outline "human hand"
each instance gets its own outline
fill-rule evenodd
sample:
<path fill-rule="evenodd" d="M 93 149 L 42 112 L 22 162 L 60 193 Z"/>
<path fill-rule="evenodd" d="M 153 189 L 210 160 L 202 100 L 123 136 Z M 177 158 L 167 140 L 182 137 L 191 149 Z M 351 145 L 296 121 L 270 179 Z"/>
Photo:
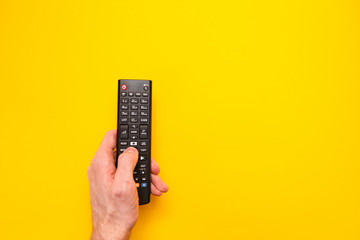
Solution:
<path fill-rule="evenodd" d="M 138 151 L 134 148 L 130 147 L 121 154 L 118 159 L 118 168 L 115 167 L 115 157 L 114 150 L 116 146 L 116 130 L 112 130 L 107 132 L 98 149 L 87 171 L 89 181 L 93 228 L 91 239 L 96 240 L 102 239 L 111 240 L 120 240 L 129 239 L 131 230 L 136 223 L 138 216 L 138 198 L 137 189 L 133 177 L 133 171 L 136 165 L 138 158 Z M 168 191 L 168 186 L 163 182 L 159 176 L 160 169 L 156 162 L 152 158 L 151 167 L 151 191 L 153 195 L 159 196 Z"/>

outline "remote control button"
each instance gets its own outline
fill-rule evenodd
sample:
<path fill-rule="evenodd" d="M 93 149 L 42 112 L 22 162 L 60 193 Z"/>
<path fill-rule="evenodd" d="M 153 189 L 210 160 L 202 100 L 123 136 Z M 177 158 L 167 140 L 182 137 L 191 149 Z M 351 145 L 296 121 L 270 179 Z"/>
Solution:
<path fill-rule="evenodd" d="M 137 129 L 138 127 L 138 125 L 136 124 L 130 124 L 130 128 L 133 129 Z"/>
<path fill-rule="evenodd" d="M 146 155 L 140 155 L 139 159 L 141 160 L 139 161 L 145 161 L 146 159 Z"/>
<path fill-rule="evenodd" d="M 130 146 L 137 146 L 137 142 L 130 142 Z"/>
<path fill-rule="evenodd" d="M 122 90 L 126 90 L 127 88 L 128 87 L 124 84 L 122 84 L 121 88 Z"/>
<path fill-rule="evenodd" d="M 146 173 L 146 171 L 144 170 L 142 171 L 140 171 L 140 175 L 145 175 Z"/>
<path fill-rule="evenodd" d="M 146 168 L 146 164 L 142 163 L 144 164 L 140 164 L 140 168 Z"/>
<path fill-rule="evenodd" d="M 126 97 L 127 95 L 127 93 L 126 92 L 122 92 L 121 95 L 122 97 Z"/>
<path fill-rule="evenodd" d="M 145 153 L 147 152 L 147 148 L 141 148 L 140 147 L 139 152 L 144 153 Z"/>
<path fill-rule="evenodd" d="M 142 141 L 138 144 L 141 146 L 147 146 L 147 142 L 146 141 Z"/>
<path fill-rule="evenodd" d="M 122 123 L 127 123 L 128 122 L 128 118 L 121 118 L 120 121 Z"/>
<path fill-rule="evenodd" d="M 121 116 L 128 116 L 130 114 L 127 112 L 122 111 L 121 114 Z"/>
<path fill-rule="evenodd" d="M 135 182 L 138 183 L 140 179 L 138 178 L 140 177 L 134 177 Z"/>
<path fill-rule="evenodd" d="M 143 87 L 144 91 L 148 91 L 148 86 L 145 86 Z"/>
<path fill-rule="evenodd" d="M 131 108 L 131 110 L 138 110 L 138 106 L 136 105 L 132 105 Z"/>
<path fill-rule="evenodd" d="M 146 181 L 147 178 L 146 177 L 142 177 L 141 180 L 142 181 Z"/>
<path fill-rule="evenodd" d="M 140 122 L 143 123 L 148 123 L 148 119 L 146 118 L 140 118 Z"/>
<path fill-rule="evenodd" d="M 139 103 L 143 104 L 147 104 L 148 102 L 148 100 L 146 99 L 141 99 L 141 102 Z"/>
<path fill-rule="evenodd" d="M 139 188 L 139 183 L 135 183 L 137 188 Z"/>
<path fill-rule="evenodd" d="M 148 110 L 148 106 L 146 105 L 141 105 L 140 108 L 142 110 Z"/>
<path fill-rule="evenodd" d="M 148 113 L 143 111 L 141 111 L 140 114 L 140 116 L 148 116 Z"/>
<path fill-rule="evenodd" d="M 138 130 L 130 130 L 130 134 L 138 134 Z"/>
<path fill-rule="evenodd" d="M 127 146 L 128 144 L 128 142 L 126 141 L 122 141 L 118 144 L 120 144 L 120 146 Z"/>
<path fill-rule="evenodd" d="M 142 139 L 146 139 L 147 137 L 147 126 L 145 125 L 140 125 L 140 138 Z"/>
<path fill-rule="evenodd" d="M 143 98 L 144 97 L 148 97 L 148 93 L 147 92 L 143 92 L 145 93 L 142 93 Z"/>
<path fill-rule="evenodd" d="M 131 119 L 130 117 L 130 122 L 133 123 L 137 123 L 138 121 L 138 119 L 133 117 Z"/>
<path fill-rule="evenodd" d="M 136 140 L 138 138 L 137 135 L 133 135 L 131 136 L 130 137 L 131 140 Z"/>
<path fill-rule="evenodd" d="M 142 94 L 138 92 L 136 93 L 135 94 L 136 97 L 140 97 L 141 95 Z"/>
<path fill-rule="evenodd" d="M 141 185 L 140 186 L 144 188 L 148 187 L 147 186 L 147 183 L 141 183 Z"/>
<path fill-rule="evenodd" d="M 132 103 L 130 104 L 138 104 L 139 103 L 139 99 L 132 98 L 130 102 Z"/>
<path fill-rule="evenodd" d="M 122 105 L 121 108 L 121 110 L 128 110 L 129 108 L 129 106 L 127 105 Z"/>
<path fill-rule="evenodd" d="M 125 151 L 127 149 L 125 148 L 120 148 L 119 151 L 121 153 Z"/>
<path fill-rule="evenodd" d="M 133 171 L 133 175 L 137 175 L 139 173 L 137 171 Z"/>
<path fill-rule="evenodd" d="M 121 103 L 129 103 L 129 99 L 127 98 L 122 98 L 121 101 Z"/>
<path fill-rule="evenodd" d="M 120 125 L 120 138 L 123 139 L 127 139 L 128 137 L 128 125 Z"/>
<path fill-rule="evenodd" d="M 128 95 L 129 97 L 133 97 L 134 95 L 134 93 L 133 92 L 129 92 Z"/>
<path fill-rule="evenodd" d="M 135 112 L 133 111 L 129 114 L 132 116 L 138 116 L 138 112 Z"/>

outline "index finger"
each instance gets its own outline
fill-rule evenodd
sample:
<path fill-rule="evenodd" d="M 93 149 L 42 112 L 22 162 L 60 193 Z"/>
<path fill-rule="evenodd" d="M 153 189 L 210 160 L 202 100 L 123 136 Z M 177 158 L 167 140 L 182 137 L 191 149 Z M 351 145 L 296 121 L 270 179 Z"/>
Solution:
<path fill-rule="evenodd" d="M 110 130 L 108 131 L 107 131 L 98 149 L 96 154 L 97 154 L 103 157 L 110 158 L 108 159 L 113 159 L 113 152 L 116 146 L 116 138 L 117 130 Z"/>

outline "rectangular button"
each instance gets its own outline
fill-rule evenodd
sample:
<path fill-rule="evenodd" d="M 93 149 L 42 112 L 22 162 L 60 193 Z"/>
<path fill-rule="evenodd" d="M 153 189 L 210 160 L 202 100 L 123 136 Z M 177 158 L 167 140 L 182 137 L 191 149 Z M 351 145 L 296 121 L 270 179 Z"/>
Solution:
<path fill-rule="evenodd" d="M 146 118 L 140 118 L 140 123 L 148 123 L 148 119 Z"/>
<path fill-rule="evenodd" d="M 137 142 L 130 142 L 130 146 L 137 146 Z"/>
<path fill-rule="evenodd" d="M 128 125 L 120 125 L 120 138 L 123 139 L 127 139 L 128 137 Z"/>
<path fill-rule="evenodd" d="M 140 171 L 140 175 L 145 175 L 146 173 L 146 171 Z"/>
<path fill-rule="evenodd" d="M 130 134 L 138 134 L 138 130 L 130 130 Z"/>
<path fill-rule="evenodd" d="M 142 139 L 146 139 L 147 137 L 147 125 L 140 125 L 140 138 Z"/>
<path fill-rule="evenodd" d="M 133 104 L 138 104 L 139 103 L 139 99 L 136 99 L 134 98 L 130 100 L 130 103 Z"/>
<path fill-rule="evenodd" d="M 141 183 L 141 187 L 146 188 L 147 187 L 147 183 Z"/>
<path fill-rule="evenodd" d="M 140 97 L 141 95 L 142 94 L 138 92 L 134 94 L 137 96 L 135 97 Z"/>
<path fill-rule="evenodd" d="M 120 122 L 123 123 L 128 123 L 128 118 L 124 117 L 126 118 L 120 118 Z"/>
<path fill-rule="evenodd" d="M 142 110 L 148 110 L 148 106 L 146 105 L 141 105 L 140 108 Z"/>
<path fill-rule="evenodd" d="M 142 153 L 146 153 L 147 152 L 147 148 L 139 148 L 139 152 Z"/>
<path fill-rule="evenodd" d="M 125 111 L 121 111 L 121 116 L 128 116 L 129 114 L 129 113 Z"/>
<path fill-rule="evenodd" d="M 127 146 L 128 144 L 128 142 L 126 141 L 120 141 L 119 145 L 120 143 L 120 146 Z"/>
<path fill-rule="evenodd" d="M 129 99 L 127 98 L 122 98 L 121 101 L 121 103 L 129 103 Z"/>
<path fill-rule="evenodd" d="M 147 92 L 143 92 L 145 93 L 142 93 L 143 98 L 144 97 L 148 97 L 148 93 Z"/>
<path fill-rule="evenodd" d="M 138 144 L 141 146 L 147 146 L 147 142 L 146 141 L 142 141 Z"/>
<path fill-rule="evenodd" d="M 132 116 L 138 116 L 138 112 L 134 111 L 131 111 L 130 114 Z"/>
<path fill-rule="evenodd" d="M 127 105 L 121 105 L 121 110 L 128 110 L 129 106 Z"/>
<path fill-rule="evenodd" d="M 138 121 L 138 119 L 134 117 L 132 117 L 131 119 L 130 117 L 130 122 L 133 123 L 137 123 Z"/>
<path fill-rule="evenodd" d="M 141 111 L 140 114 L 140 116 L 148 116 L 148 113 L 144 111 Z"/>
<path fill-rule="evenodd" d="M 140 103 L 143 104 L 147 104 L 148 102 L 148 100 L 146 99 L 141 99 Z"/>
<path fill-rule="evenodd" d="M 146 155 L 140 155 L 139 159 L 141 160 L 139 161 L 145 161 L 146 159 Z"/>
<path fill-rule="evenodd" d="M 131 110 L 138 110 L 138 106 L 136 105 L 131 105 Z"/>

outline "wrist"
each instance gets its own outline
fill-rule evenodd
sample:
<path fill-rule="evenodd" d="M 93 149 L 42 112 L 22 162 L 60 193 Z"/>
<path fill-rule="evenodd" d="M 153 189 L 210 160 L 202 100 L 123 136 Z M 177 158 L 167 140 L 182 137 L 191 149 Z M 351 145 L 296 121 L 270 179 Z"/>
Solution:
<path fill-rule="evenodd" d="M 119 225 L 115 226 L 111 224 L 100 224 L 98 225 L 93 227 L 92 235 L 91 236 L 91 240 L 126 240 L 130 239 L 131 232 L 131 228 L 127 228 Z"/>

